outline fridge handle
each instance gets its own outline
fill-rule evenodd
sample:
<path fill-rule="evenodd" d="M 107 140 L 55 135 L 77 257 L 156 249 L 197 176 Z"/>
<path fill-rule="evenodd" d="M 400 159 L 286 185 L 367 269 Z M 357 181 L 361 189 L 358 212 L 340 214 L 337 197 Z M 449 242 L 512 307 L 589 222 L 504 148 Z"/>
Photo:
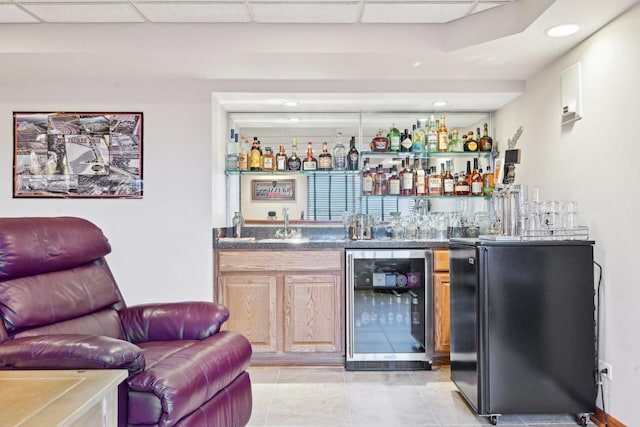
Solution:
<path fill-rule="evenodd" d="M 353 305 L 354 297 L 354 256 L 351 252 L 347 254 L 346 288 L 346 323 L 347 335 L 346 339 L 347 359 L 353 359 L 353 355 L 354 351 L 353 347 L 354 343 L 353 339 L 354 329 L 354 325 L 355 319 L 353 318 L 354 314 L 354 309 Z"/>

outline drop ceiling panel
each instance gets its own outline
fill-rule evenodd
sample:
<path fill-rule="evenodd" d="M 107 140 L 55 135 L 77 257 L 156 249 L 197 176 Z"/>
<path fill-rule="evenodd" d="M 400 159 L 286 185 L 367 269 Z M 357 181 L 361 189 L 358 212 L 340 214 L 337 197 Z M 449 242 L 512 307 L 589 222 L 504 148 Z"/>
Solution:
<path fill-rule="evenodd" d="M 366 23 L 444 23 L 464 17 L 472 11 L 474 3 L 470 1 L 466 2 L 446 3 L 422 3 L 407 1 L 396 1 L 392 2 L 385 2 L 365 3 L 361 22 Z"/>
<path fill-rule="evenodd" d="M 13 23 L 34 23 L 39 22 L 38 19 L 29 14 L 15 5 L 11 4 L 0 3 L 0 23 L 6 24 Z"/>
<path fill-rule="evenodd" d="M 67 3 L 51 3 L 39 2 L 37 3 L 20 3 L 24 8 L 44 21 L 54 23 L 126 23 L 145 22 L 145 20 L 130 3 L 99 3 L 95 2 L 77 3 L 65 2 Z"/>
<path fill-rule="evenodd" d="M 302 3 L 296 2 L 279 2 L 261 1 L 251 3 L 251 12 L 255 22 L 264 23 L 354 23 L 358 22 L 360 11 L 360 2 L 306 2 Z"/>
<path fill-rule="evenodd" d="M 153 1 L 149 2 L 136 2 L 135 4 L 139 11 L 151 22 L 209 22 L 213 23 L 228 22 L 241 23 L 252 21 L 244 2 L 212 2 L 200 1 L 196 2 L 190 1 L 181 2 L 177 1 Z"/>

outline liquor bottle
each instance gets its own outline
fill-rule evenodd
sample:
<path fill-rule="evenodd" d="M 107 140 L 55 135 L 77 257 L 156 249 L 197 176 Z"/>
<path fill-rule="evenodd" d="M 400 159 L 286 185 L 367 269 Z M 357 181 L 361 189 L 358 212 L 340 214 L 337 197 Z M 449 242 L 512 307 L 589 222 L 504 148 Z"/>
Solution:
<path fill-rule="evenodd" d="M 404 129 L 404 132 L 401 138 L 401 151 L 404 152 L 410 152 L 413 144 L 411 137 L 411 134 L 409 134 L 408 129 Z M 415 124 L 414 126 L 414 131 L 415 129 Z"/>
<path fill-rule="evenodd" d="M 387 180 L 387 194 L 390 195 L 399 196 L 401 191 L 401 181 L 397 171 L 397 166 L 393 164 L 391 172 L 391 176 Z"/>
<path fill-rule="evenodd" d="M 469 191 L 471 190 L 472 178 L 471 165 L 471 161 L 467 161 L 466 164 L 466 169 L 465 178 L 464 178 L 467 183 L 469 187 Z"/>
<path fill-rule="evenodd" d="M 262 151 L 260 147 L 260 143 L 257 137 L 254 137 L 252 146 L 250 154 L 249 163 L 250 170 L 255 171 L 260 171 L 262 163 Z"/>
<path fill-rule="evenodd" d="M 457 173 L 455 179 L 456 181 L 454 187 L 454 191 L 456 196 L 468 196 L 470 192 L 470 187 L 465 178 L 466 176 L 464 171 L 461 171 L 458 175 Z"/>
<path fill-rule="evenodd" d="M 415 174 L 414 194 L 417 196 L 423 196 L 427 194 L 425 172 L 422 166 L 421 159 L 416 159 L 414 165 Z"/>
<path fill-rule="evenodd" d="M 371 150 L 374 151 L 385 152 L 389 150 L 389 140 L 384 134 L 384 129 L 379 129 L 376 136 L 372 139 L 371 144 Z"/>
<path fill-rule="evenodd" d="M 389 151 L 395 152 L 399 152 L 401 148 L 401 134 L 397 128 L 396 129 L 395 124 L 392 124 L 392 126 L 389 131 L 388 135 L 389 143 Z"/>
<path fill-rule="evenodd" d="M 463 152 L 464 150 L 464 144 L 463 140 L 459 137 L 459 133 L 458 129 L 454 129 L 452 135 L 452 141 L 450 141 L 449 146 L 452 149 L 449 151 L 458 152 Z"/>
<path fill-rule="evenodd" d="M 479 172 L 478 165 L 478 159 L 476 158 L 472 160 L 474 160 L 474 165 L 473 170 L 471 176 L 471 196 L 481 196 L 482 194 L 483 181 L 481 172 Z"/>
<path fill-rule="evenodd" d="M 322 152 L 319 156 L 318 161 L 318 170 L 331 170 L 333 164 L 331 155 L 328 150 L 328 144 L 326 141 L 322 143 Z"/>
<path fill-rule="evenodd" d="M 428 123 L 426 139 L 426 151 L 430 153 L 433 152 L 437 152 L 438 144 L 438 135 L 437 133 L 438 129 L 436 126 L 434 115 L 431 115 Z"/>
<path fill-rule="evenodd" d="M 386 176 L 383 170 L 383 166 L 381 164 L 376 168 L 376 173 L 374 177 L 374 184 L 373 195 L 387 195 L 387 183 Z"/>
<path fill-rule="evenodd" d="M 302 170 L 305 171 L 313 171 L 318 169 L 318 162 L 314 156 L 313 155 L 312 142 L 308 140 L 308 145 L 307 154 L 306 158 L 302 161 Z"/>
<path fill-rule="evenodd" d="M 461 138 L 461 143 L 463 147 L 463 151 L 466 152 L 470 151 L 469 150 L 467 138 L 467 135 L 465 134 L 463 134 Z"/>
<path fill-rule="evenodd" d="M 285 153 L 284 145 L 280 145 L 278 154 L 276 156 L 276 170 L 281 171 L 286 171 L 287 169 L 287 157 Z"/>
<path fill-rule="evenodd" d="M 438 173 L 436 167 L 431 167 L 431 173 L 427 179 L 428 185 L 428 196 L 442 196 L 442 177 L 440 173 Z"/>
<path fill-rule="evenodd" d="M 374 175 L 371 171 L 369 167 L 369 158 L 363 160 L 363 165 L 362 180 L 361 187 L 363 195 L 372 195 L 374 186 Z"/>
<path fill-rule="evenodd" d="M 347 169 L 353 171 L 358 170 L 359 159 L 359 155 L 358 151 L 355 146 L 355 138 L 356 137 L 352 136 L 350 142 L 350 149 L 347 156 Z"/>
<path fill-rule="evenodd" d="M 445 174 L 443 178 L 443 196 L 451 196 L 455 195 L 454 187 L 455 183 L 454 177 L 451 172 L 451 161 L 447 159 Z"/>
<path fill-rule="evenodd" d="M 411 196 L 415 194 L 414 181 L 414 174 L 410 167 L 408 160 L 403 160 L 403 169 L 400 173 L 401 187 L 401 195 L 406 196 Z"/>
<path fill-rule="evenodd" d="M 275 157 L 273 154 L 271 147 L 265 147 L 265 152 L 262 158 L 262 170 L 265 171 L 274 171 L 275 169 Z"/>
<path fill-rule="evenodd" d="M 297 143 L 296 138 L 292 138 L 292 152 L 291 156 L 287 159 L 287 169 L 291 171 L 300 171 L 301 169 L 302 163 L 300 157 L 298 157 L 296 152 L 297 148 Z"/>
<path fill-rule="evenodd" d="M 342 142 L 342 133 L 338 132 L 336 135 L 334 148 L 333 149 L 333 168 L 340 171 L 345 170 L 347 165 L 346 150 L 344 145 Z"/>
<path fill-rule="evenodd" d="M 440 126 L 437 131 L 437 142 L 438 140 L 437 151 L 440 152 L 447 152 L 449 147 L 449 132 L 445 122 L 445 115 L 442 115 L 440 121 Z"/>
<path fill-rule="evenodd" d="M 492 138 L 488 135 L 488 124 L 484 122 L 483 129 L 483 135 L 478 142 L 479 148 L 480 151 L 487 152 L 492 151 L 493 147 L 493 142 Z"/>
<path fill-rule="evenodd" d="M 426 135 L 424 130 L 421 126 L 421 123 L 418 119 L 417 126 L 412 136 L 412 151 L 415 153 L 424 153 L 425 151 Z"/>
<path fill-rule="evenodd" d="M 491 173 L 491 168 L 488 164 L 485 174 L 483 176 L 483 195 L 488 196 L 492 196 L 494 191 L 494 176 L 492 172 Z"/>
<path fill-rule="evenodd" d="M 478 148 L 477 142 L 474 138 L 473 131 L 469 131 L 467 137 L 467 143 L 468 151 L 472 152 L 476 152 Z"/>
<path fill-rule="evenodd" d="M 238 156 L 238 169 L 245 171 L 249 169 L 249 150 L 247 150 L 248 141 L 243 137 L 243 142 L 240 144 Z M 236 136 L 237 138 L 237 133 Z"/>
<path fill-rule="evenodd" d="M 234 129 L 230 129 L 230 138 L 227 145 L 226 170 L 236 170 L 238 167 L 238 150 L 237 137 Z"/>

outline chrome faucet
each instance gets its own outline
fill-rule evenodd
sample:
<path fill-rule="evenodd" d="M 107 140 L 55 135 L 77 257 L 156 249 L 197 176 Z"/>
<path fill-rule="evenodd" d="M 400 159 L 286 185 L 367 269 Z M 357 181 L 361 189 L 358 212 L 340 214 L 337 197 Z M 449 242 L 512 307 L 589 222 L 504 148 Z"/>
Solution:
<path fill-rule="evenodd" d="M 284 228 L 284 238 L 288 238 L 290 233 L 289 226 L 289 208 L 285 207 L 283 208 Z"/>
<path fill-rule="evenodd" d="M 288 239 L 294 237 L 297 231 L 290 229 L 289 219 L 290 213 L 289 208 L 284 207 L 282 213 L 283 211 L 284 223 L 284 229 L 278 229 L 275 234 L 277 238 Z"/>

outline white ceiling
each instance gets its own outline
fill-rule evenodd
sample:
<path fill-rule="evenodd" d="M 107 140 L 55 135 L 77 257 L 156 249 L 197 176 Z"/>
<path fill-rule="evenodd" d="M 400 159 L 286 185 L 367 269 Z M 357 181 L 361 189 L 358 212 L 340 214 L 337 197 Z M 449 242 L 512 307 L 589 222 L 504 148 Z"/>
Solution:
<path fill-rule="evenodd" d="M 1 0 L 0 5 L 0 23 L 32 23 L 37 22 L 60 23 L 123 23 L 142 22 L 165 23 L 247 23 L 251 22 L 258 23 L 445 23 L 508 3 L 514 0 L 320 0 L 153 0 Z"/>
<path fill-rule="evenodd" d="M 640 0 L 341 0 L 219 0 L 215 1 L 113 0 L 54 1 L 50 0 L 0 0 L 0 79 L 16 80 L 37 78 L 74 80 L 164 79 L 197 83 L 212 92 L 229 111 L 355 111 L 411 111 L 431 109 L 434 100 L 450 101 L 441 111 L 495 110 L 523 92 L 525 80 L 634 5 Z M 580 24 L 579 33 L 562 39 L 552 39 L 543 34 L 547 28 L 562 23 Z M 283 107 L 276 99 L 297 99 L 299 107 Z"/>

